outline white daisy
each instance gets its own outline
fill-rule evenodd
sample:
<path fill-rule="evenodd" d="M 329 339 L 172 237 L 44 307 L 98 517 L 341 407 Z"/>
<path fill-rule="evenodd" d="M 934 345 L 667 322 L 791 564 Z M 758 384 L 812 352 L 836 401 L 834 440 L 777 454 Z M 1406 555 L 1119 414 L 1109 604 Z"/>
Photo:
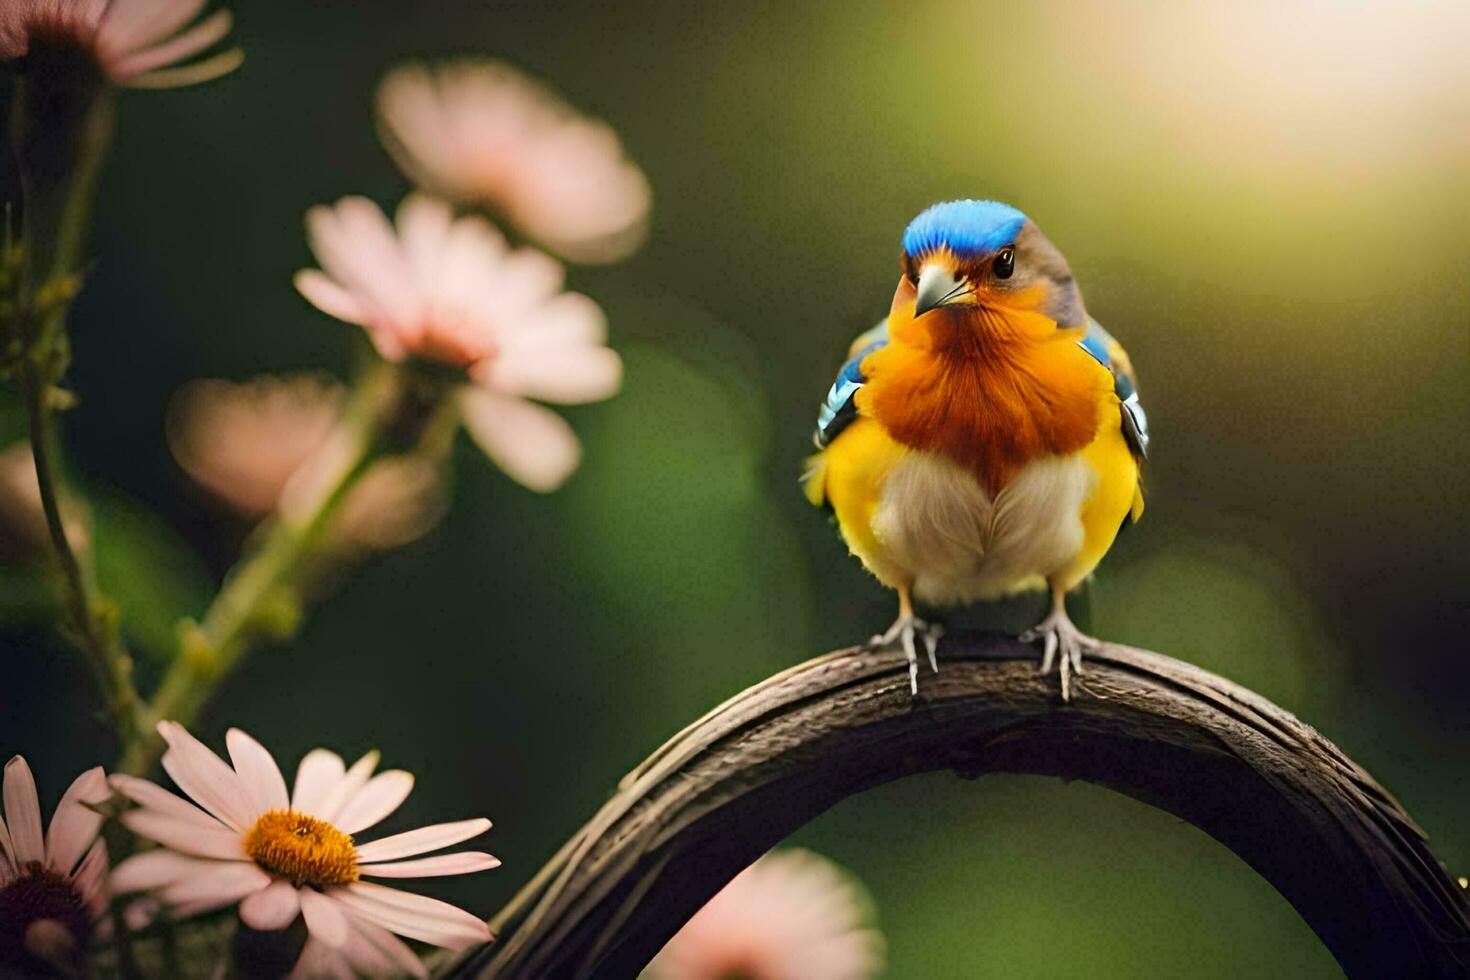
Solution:
<path fill-rule="evenodd" d="M 432 361 L 464 374 L 458 400 L 466 428 L 483 450 L 512 477 L 533 490 L 548 491 L 560 485 L 578 465 L 581 445 L 562 417 L 531 400 L 571 404 L 597 401 L 614 395 L 621 383 L 622 362 L 605 344 L 607 323 L 599 307 L 584 295 L 563 291 L 564 271 L 559 262 L 532 248 L 511 249 L 496 228 L 480 217 L 455 218 L 446 202 L 418 193 L 401 203 L 395 228 L 376 205 L 361 197 L 346 197 L 332 207 L 316 206 L 307 213 L 308 238 L 323 269 L 299 271 L 294 283 L 308 301 L 333 317 L 362 326 L 384 359 Z"/>
<path fill-rule="evenodd" d="M 162 901 L 174 918 L 188 917 L 239 903 L 240 918 L 254 930 L 283 930 L 302 915 L 312 944 L 348 957 L 372 957 L 395 966 L 380 972 L 424 974 L 416 956 L 396 935 L 456 950 L 491 939 L 488 927 L 474 915 L 444 902 L 370 882 L 367 878 L 414 878 L 464 874 L 496 868 L 500 861 L 481 851 L 417 857 L 480 835 L 492 826 L 483 818 L 429 826 L 360 845 L 352 836 L 391 815 L 411 792 L 413 776 L 397 769 L 373 775 L 379 756 L 373 751 L 348 769 L 338 755 L 321 748 L 308 753 L 299 765 L 291 794 L 271 754 L 246 733 L 234 728 L 226 734 L 231 764 L 227 764 L 175 722 L 160 722 L 157 729 L 169 746 L 162 759 L 163 768 L 194 804 L 143 779 L 113 775 L 112 787 L 139 806 L 119 818 L 132 832 L 164 846 L 124 860 L 111 875 L 114 893 L 148 892 Z"/>
<path fill-rule="evenodd" d="M 98 834 L 103 817 L 85 804 L 99 804 L 112 796 L 100 766 L 82 773 L 65 792 L 44 832 L 34 777 L 24 759 L 16 755 L 4 766 L 4 818 L 0 820 L 0 975 L 28 975 L 75 962 L 93 936 L 107 902 L 107 849 Z"/>
<path fill-rule="evenodd" d="M 737 876 L 685 924 L 648 967 L 649 980 L 716 980 L 736 976 L 752 980 L 865 980 L 878 974 L 885 963 L 882 935 L 871 925 L 871 907 L 857 882 L 831 862 L 805 850 L 791 849 L 769 853 Z"/>
<path fill-rule="evenodd" d="M 378 114 L 385 145 L 408 174 L 422 186 L 459 200 L 487 205 L 533 237 L 575 262 L 607 262 L 634 252 L 645 237 L 651 194 L 645 174 L 625 156 L 617 135 L 606 123 L 583 116 L 546 87 L 503 62 L 463 59 L 432 68 L 410 63 L 387 75 L 378 92 Z"/>

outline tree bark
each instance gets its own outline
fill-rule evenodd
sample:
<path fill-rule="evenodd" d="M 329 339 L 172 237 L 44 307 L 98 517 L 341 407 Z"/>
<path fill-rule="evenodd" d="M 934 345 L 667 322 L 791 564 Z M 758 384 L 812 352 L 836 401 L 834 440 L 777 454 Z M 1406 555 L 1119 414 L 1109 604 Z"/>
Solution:
<path fill-rule="evenodd" d="M 968 779 L 989 772 L 1040 774 L 1095 782 L 1172 813 L 1210 834 L 1248 862 L 1291 902 L 1351 976 L 1470 976 L 1470 900 L 1429 849 L 1422 832 L 1389 793 L 1317 732 L 1262 697 L 1203 670 L 1154 653 L 1109 644 L 1087 661 L 1070 704 L 1061 704 L 1056 677 L 1037 674 L 1035 650 L 993 633 L 946 636 L 939 675 L 921 674 L 919 694 L 911 698 L 902 654 L 857 649 L 834 652 L 772 677 L 730 700 L 680 733 L 624 779 L 609 801 L 492 923 L 499 941 L 459 957 L 449 974 L 491 978 L 634 977 L 683 923 L 738 872 L 799 827 L 847 797 L 906 775 L 949 769 Z"/>

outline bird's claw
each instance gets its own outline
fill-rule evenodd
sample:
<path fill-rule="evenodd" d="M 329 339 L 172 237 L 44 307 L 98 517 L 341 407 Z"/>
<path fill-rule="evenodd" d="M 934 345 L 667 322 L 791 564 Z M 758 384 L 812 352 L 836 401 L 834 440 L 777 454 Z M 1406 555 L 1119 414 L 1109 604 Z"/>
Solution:
<path fill-rule="evenodd" d="M 1055 665 L 1059 668 L 1062 698 L 1064 702 L 1070 702 L 1073 677 L 1083 674 L 1083 654 L 1094 654 L 1101 646 L 1100 641 L 1082 632 L 1073 624 L 1063 610 L 1051 614 L 1035 627 L 1021 634 L 1019 640 L 1024 643 L 1042 642 L 1042 655 L 1039 672 L 1043 674 L 1051 673 Z"/>
<path fill-rule="evenodd" d="M 915 636 L 924 646 L 932 671 L 938 673 L 937 648 L 944 631 L 942 625 L 929 622 L 911 614 L 901 615 L 885 633 L 874 635 L 867 646 L 873 650 L 902 648 L 908 661 L 911 693 L 917 695 L 918 657 Z"/>

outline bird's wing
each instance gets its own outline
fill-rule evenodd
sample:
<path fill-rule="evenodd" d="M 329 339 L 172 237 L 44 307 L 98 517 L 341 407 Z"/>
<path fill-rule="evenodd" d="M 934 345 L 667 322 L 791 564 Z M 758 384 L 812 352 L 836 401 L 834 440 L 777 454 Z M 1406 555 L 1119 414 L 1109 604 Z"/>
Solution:
<path fill-rule="evenodd" d="M 886 345 L 889 339 L 886 319 L 860 335 L 849 348 L 849 358 L 840 371 L 820 409 L 813 440 L 818 449 L 825 449 L 856 416 L 857 411 L 854 397 L 866 380 L 860 366 L 868 354 Z"/>
<path fill-rule="evenodd" d="M 1096 320 L 1090 319 L 1085 336 L 1078 343 L 1113 374 L 1115 385 L 1115 392 L 1121 405 L 1121 423 L 1127 441 L 1136 456 L 1141 459 L 1147 458 L 1149 443 L 1148 422 L 1137 391 L 1137 379 L 1126 351 Z"/>

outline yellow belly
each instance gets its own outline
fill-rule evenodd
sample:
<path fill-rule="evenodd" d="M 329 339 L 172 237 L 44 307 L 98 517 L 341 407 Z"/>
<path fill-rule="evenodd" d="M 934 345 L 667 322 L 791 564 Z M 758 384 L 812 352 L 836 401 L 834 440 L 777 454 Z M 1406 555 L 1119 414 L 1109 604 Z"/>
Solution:
<path fill-rule="evenodd" d="M 877 421 L 866 417 L 855 420 L 812 464 L 806 490 L 813 503 L 830 502 L 847 546 L 888 587 L 913 589 L 916 597 L 930 605 L 951 605 L 1046 585 L 1070 591 L 1090 574 L 1108 550 L 1126 516 L 1142 514 L 1138 467 L 1119 428 L 1106 425 L 1090 445 L 1069 457 L 1049 457 L 1033 461 L 992 500 L 970 474 L 946 460 L 911 450 L 892 440 Z"/>

